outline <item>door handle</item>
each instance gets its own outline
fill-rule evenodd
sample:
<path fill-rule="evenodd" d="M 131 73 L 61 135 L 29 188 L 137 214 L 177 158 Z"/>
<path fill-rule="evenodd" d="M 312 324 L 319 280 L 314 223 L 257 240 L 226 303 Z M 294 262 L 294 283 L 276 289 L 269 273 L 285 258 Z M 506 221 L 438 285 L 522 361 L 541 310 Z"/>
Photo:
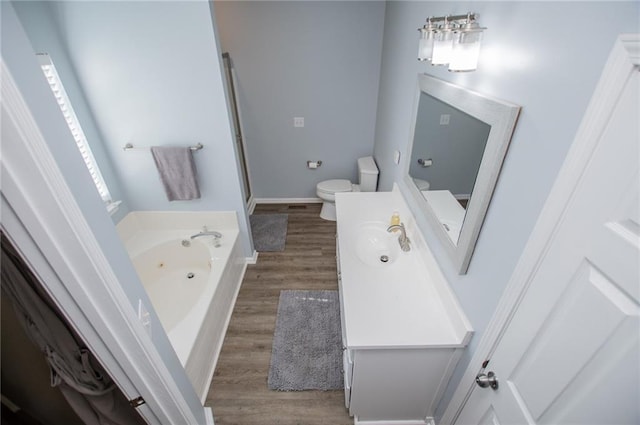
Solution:
<path fill-rule="evenodd" d="M 477 375 L 476 380 L 477 385 L 483 388 L 491 387 L 494 390 L 498 389 L 498 381 L 494 373 L 495 372 L 488 372 L 486 375 L 483 373 Z"/>

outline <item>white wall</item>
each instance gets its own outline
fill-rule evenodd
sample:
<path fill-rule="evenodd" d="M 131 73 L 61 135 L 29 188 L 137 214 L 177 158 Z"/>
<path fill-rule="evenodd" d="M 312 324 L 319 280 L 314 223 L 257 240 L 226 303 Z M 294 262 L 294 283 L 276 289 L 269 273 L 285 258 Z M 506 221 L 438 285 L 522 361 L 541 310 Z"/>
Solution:
<path fill-rule="evenodd" d="M 2 58 L 9 70 L 28 106 L 62 174 L 86 220 L 129 300 L 133 309 L 137 308 L 139 298 L 149 307 L 151 303 L 116 232 L 115 227 L 98 194 L 56 102 L 53 97 L 38 63 L 34 51 L 10 2 L 0 2 L 1 12 L 1 50 Z M 190 406 L 192 412 L 203 412 L 202 407 L 165 333 L 155 331 L 152 335 L 152 340 L 158 352 Z M 159 329 L 162 325 L 154 312 L 150 311 L 153 328 Z M 31 235 L 36 241 L 39 235 Z M 198 419 L 204 424 L 204 416 Z"/>
<path fill-rule="evenodd" d="M 126 192 L 130 210 L 204 210 L 237 211 L 245 256 L 252 255 L 246 211 L 225 96 L 220 59 L 211 10 L 207 0 L 194 1 L 142 2 L 54 2 L 50 4 L 59 33 L 102 134 L 106 149 Z M 187 146 L 202 142 L 204 149 L 194 153 L 201 194 L 200 200 L 168 202 L 151 155 L 147 149 L 128 151 L 122 149 L 127 142 L 135 146 L 172 145 Z"/>
<path fill-rule="evenodd" d="M 237 88 L 254 196 L 258 198 L 315 198 L 315 186 L 320 181 L 333 178 L 347 178 L 353 181 L 357 178 L 356 158 L 373 154 L 373 146 L 385 3 L 379 1 L 215 1 L 215 7 L 222 48 L 231 55 L 238 77 Z M 306 160 L 323 160 L 322 166 L 314 171 L 306 168 Z M 293 128 L 293 119 L 297 115 L 305 118 L 305 128 Z"/>
<path fill-rule="evenodd" d="M 393 151 L 397 149 L 406 154 L 418 73 L 424 72 L 479 92 L 522 105 L 522 111 L 467 274 L 459 277 L 441 246 L 430 245 L 476 331 L 474 337 L 454 375 L 436 415 L 440 416 L 476 348 L 518 259 L 576 131 L 617 34 L 624 32 L 638 32 L 639 2 L 414 2 L 392 1 L 387 3 L 385 30 L 376 133 L 375 158 L 381 169 L 381 189 L 390 189 L 393 182 L 401 180 L 400 167 L 393 164 Z M 416 59 L 418 36 L 416 29 L 424 24 L 426 17 L 465 13 L 469 11 L 480 13 L 480 23 L 486 28 L 478 71 L 468 73 L 450 73 L 446 70 L 419 63 Z M 425 220 L 420 220 L 427 240 L 437 240 Z"/>

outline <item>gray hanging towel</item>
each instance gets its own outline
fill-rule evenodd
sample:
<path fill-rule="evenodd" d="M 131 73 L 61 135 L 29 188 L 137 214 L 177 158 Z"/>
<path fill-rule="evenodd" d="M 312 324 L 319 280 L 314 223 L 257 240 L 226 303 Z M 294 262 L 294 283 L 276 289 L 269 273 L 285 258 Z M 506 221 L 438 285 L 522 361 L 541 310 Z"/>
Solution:
<path fill-rule="evenodd" d="M 166 194 L 169 201 L 200 199 L 200 194 L 196 174 L 196 168 L 191 149 L 187 147 L 176 147 L 154 146 L 151 151 L 163 185 Z"/>
<path fill-rule="evenodd" d="M 6 296 L 11 302 L 18 318 L 28 337 L 43 353 L 50 367 L 51 385 L 58 387 L 78 416 L 87 424 L 112 425 L 129 425 L 144 423 L 99 364 L 93 355 L 71 329 L 67 327 L 56 308 L 38 286 L 36 277 L 25 264 L 6 237 L 2 233 L 1 281 L 2 296 Z"/>

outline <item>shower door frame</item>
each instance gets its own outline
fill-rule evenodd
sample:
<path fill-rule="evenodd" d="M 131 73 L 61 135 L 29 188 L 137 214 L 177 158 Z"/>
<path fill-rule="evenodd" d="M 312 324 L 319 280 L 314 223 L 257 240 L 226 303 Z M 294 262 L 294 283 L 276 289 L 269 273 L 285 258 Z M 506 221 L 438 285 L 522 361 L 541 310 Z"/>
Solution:
<path fill-rule="evenodd" d="M 240 111 L 238 102 L 236 86 L 236 76 L 235 71 L 231 57 L 228 52 L 224 52 L 222 56 L 224 67 L 225 84 L 227 91 L 228 108 L 231 114 L 237 158 L 241 171 L 241 175 L 243 182 L 243 188 L 248 212 L 252 213 L 255 203 L 251 186 L 251 181 L 249 169 L 249 164 L 244 136 Z"/>

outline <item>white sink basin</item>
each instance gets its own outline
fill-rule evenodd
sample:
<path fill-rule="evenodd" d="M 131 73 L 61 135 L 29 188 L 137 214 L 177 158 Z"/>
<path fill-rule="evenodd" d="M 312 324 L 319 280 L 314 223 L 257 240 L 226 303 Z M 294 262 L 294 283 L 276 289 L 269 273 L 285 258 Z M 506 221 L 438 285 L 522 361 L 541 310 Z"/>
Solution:
<path fill-rule="evenodd" d="M 356 192 L 336 194 L 339 279 L 338 279 L 341 298 L 343 334 L 345 345 L 365 349 L 435 347 L 464 347 L 469 341 L 471 329 L 435 258 L 419 231 L 400 192 L 395 187 L 393 192 Z M 398 243 L 399 232 L 388 233 L 389 219 L 395 210 L 400 212 L 401 220 L 405 220 L 407 235 L 411 240 L 411 250 L 403 253 Z M 382 255 L 388 255 L 387 263 L 379 261 Z"/>
<path fill-rule="evenodd" d="M 401 251 L 397 240 L 398 236 L 395 232 L 391 233 L 387 232 L 387 225 L 382 222 L 369 222 L 359 225 L 356 234 L 355 254 L 365 264 L 371 266 L 389 266 L 395 262 L 401 253 Z"/>

